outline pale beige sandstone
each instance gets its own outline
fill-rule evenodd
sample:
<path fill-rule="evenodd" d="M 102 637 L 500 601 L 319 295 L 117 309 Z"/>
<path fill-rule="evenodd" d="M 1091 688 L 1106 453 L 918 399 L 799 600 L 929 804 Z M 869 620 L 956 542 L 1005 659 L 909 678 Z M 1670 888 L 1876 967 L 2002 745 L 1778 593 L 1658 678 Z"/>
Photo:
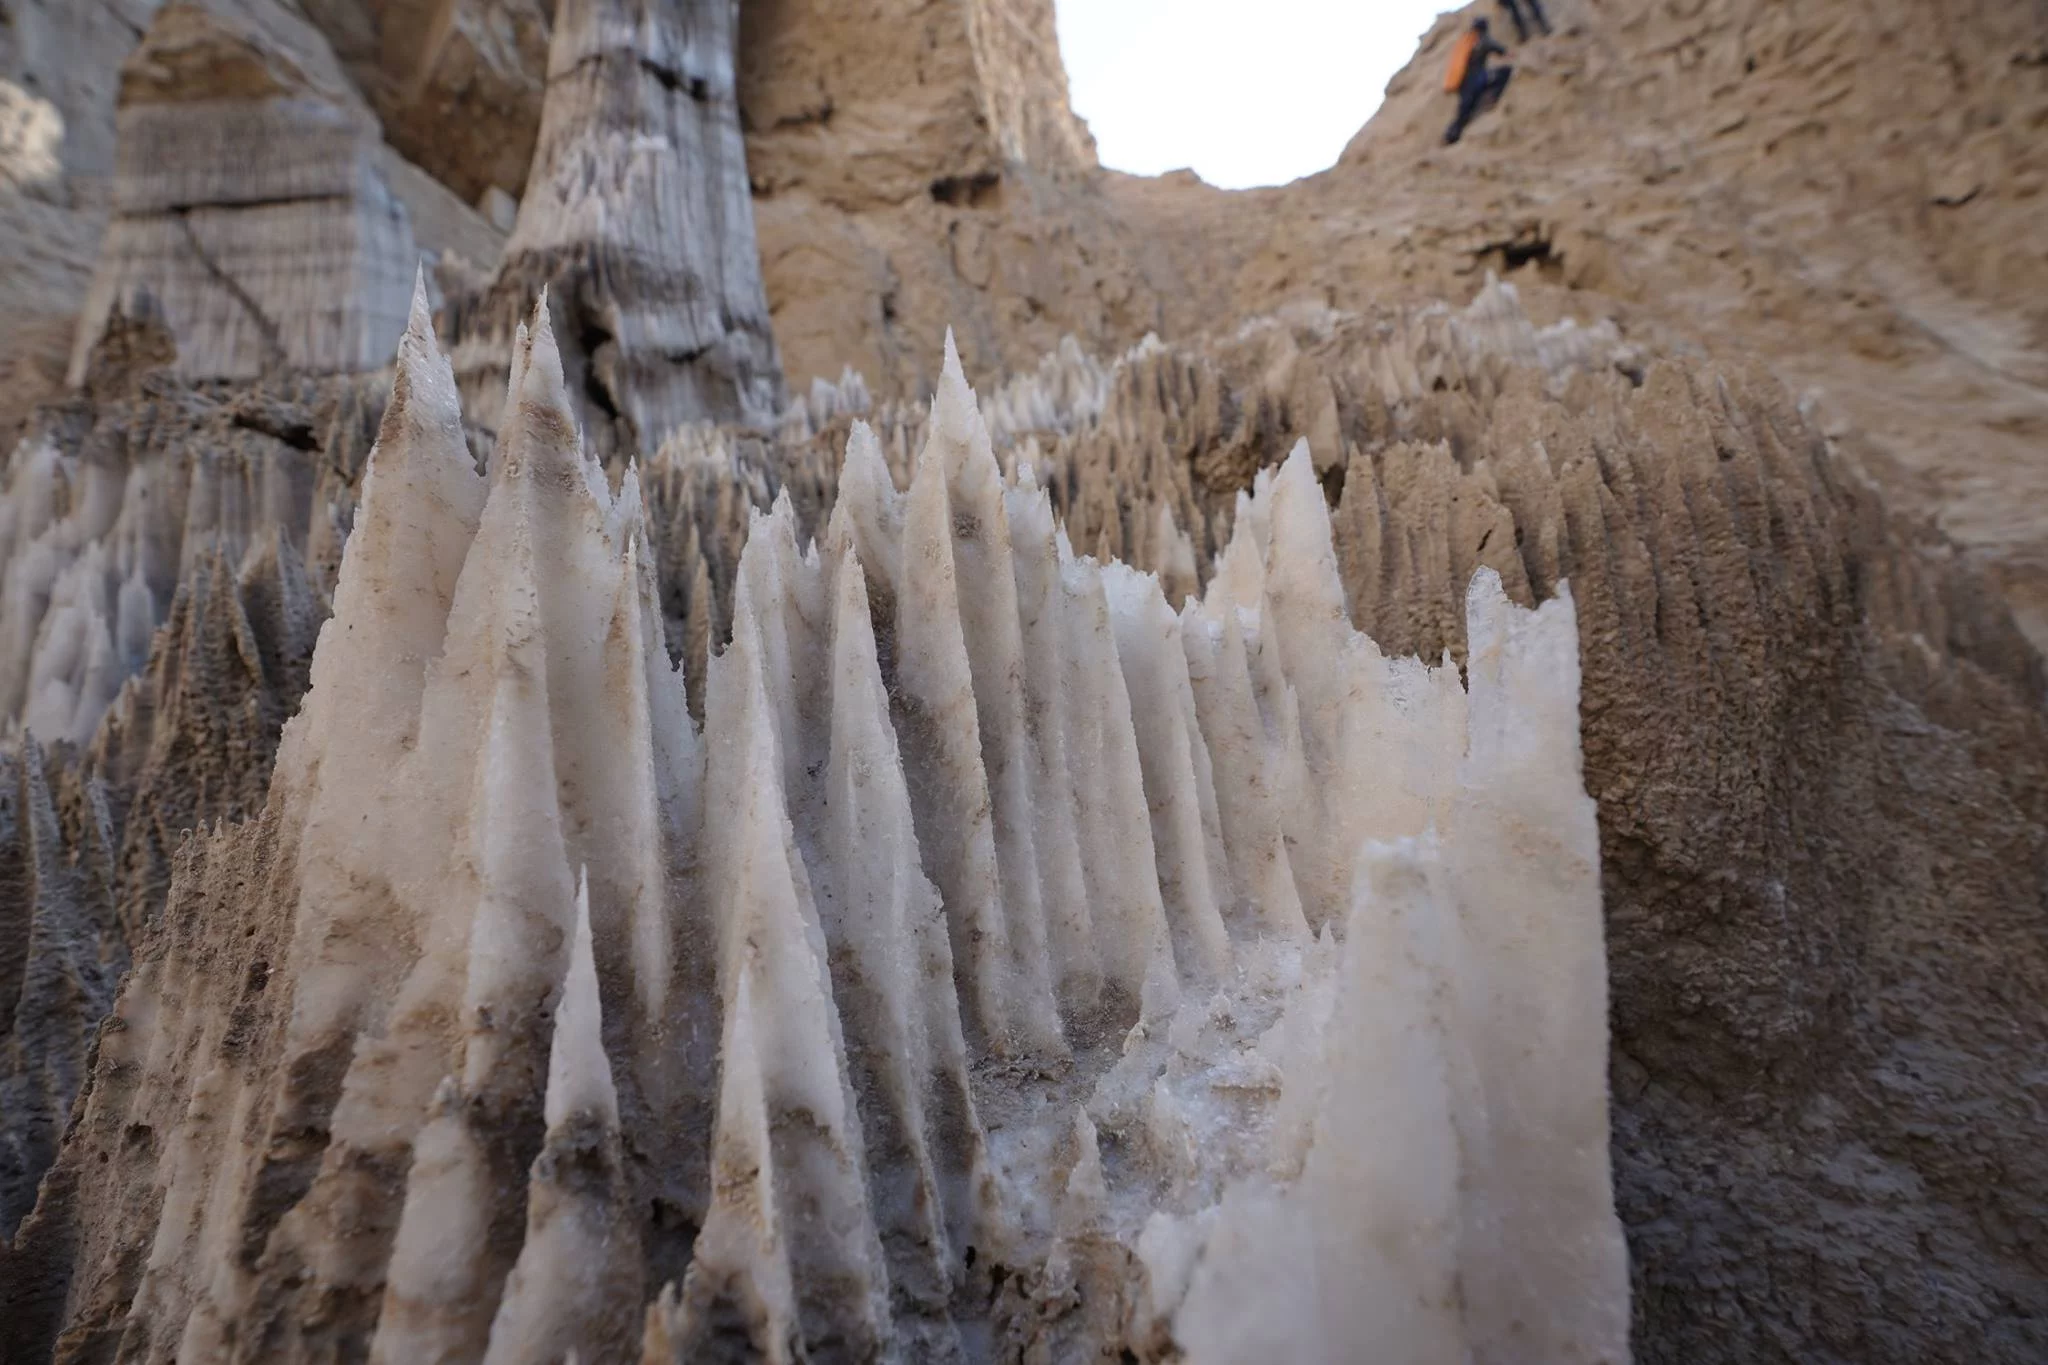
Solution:
<path fill-rule="evenodd" d="M 338 57 L 379 116 L 389 143 L 470 204 L 492 188 L 515 195 L 523 190 L 540 125 L 553 4 L 538 0 L 303 0 L 304 13 L 328 37 Z"/>
<path fill-rule="evenodd" d="M 1901 507 L 1935 517 L 2006 590 L 2036 643 L 2048 638 L 2048 533 L 2042 452 L 2048 431 L 2048 250 L 2035 226 L 2048 173 L 2048 20 L 2037 5 L 1978 0 L 1956 5 L 1709 0 L 1684 6 L 1556 0 L 1559 36 L 1517 50 L 1509 96 L 1454 149 L 1439 145 L 1450 111 L 1438 78 L 1453 34 L 1478 5 L 1439 21 L 1335 169 L 1280 189 L 1232 195 L 1185 183 L 1116 178 L 1109 187 L 1122 217 L 1173 260 L 1182 288 L 1164 298 L 1169 336 L 1303 299 L 1350 310 L 1384 297 L 1468 297 L 1486 268 L 1513 269 L 1540 316 L 1614 314 L 1636 334 L 1704 341 L 1765 356 L 1798 391 L 1815 393 L 1822 424 L 1856 446 Z"/>
<path fill-rule="evenodd" d="M 960 134 L 923 134 L 917 113 L 939 99 L 912 78 L 863 83 L 858 74 L 908 57 L 859 28 L 813 51 L 800 5 L 764 5 L 743 27 L 742 84 L 768 288 L 788 369 L 798 383 L 851 359 L 884 394 L 909 393 L 926 338 L 953 321 L 971 361 L 1013 369 L 1070 331 L 1099 351 L 1132 344 L 1148 330 L 1183 339 L 1300 301 L 1354 310 L 1381 299 L 1471 298 L 1487 267 L 1515 272 L 1539 317 L 1610 315 L 1671 345 L 1689 337 L 1767 355 L 1906 507 L 1933 516 L 2001 582 L 2033 635 L 2048 639 L 2041 449 L 2048 438 L 2048 318 L 2040 310 L 2048 259 L 2034 226 L 2047 176 L 2041 132 L 2048 117 L 2048 31 L 2037 6 L 1981 0 L 1960 6 L 1716 0 L 1677 8 L 1616 0 L 1556 0 L 1559 35 L 1518 50 L 1510 96 L 1455 149 L 1439 145 L 1451 109 L 1438 80 L 1452 35 L 1480 5 L 1438 23 L 1335 169 L 1283 188 L 1231 193 L 1181 173 L 1154 179 L 1085 171 L 1043 142 L 994 157 Z M 1002 80 L 940 46 L 931 59 L 990 101 Z M 820 160 L 828 149 L 888 190 L 850 187 Z M 955 202 L 916 203 L 912 191 L 921 174 Z M 909 136 L 871 136 L 884 113 Z M 1038 80 L 1041 101 L 1059 99 L 1058 84 Z"/>
<path fill-rule="evenodd" d="M 1099 351 L 1128 344 L 1163 322 L 1158 295 L 1170 286 L 1157 263 L 1102 196 L 1092 140 L 1068 109 L 1048 0 L 956 0 L 930 5 L 884 0 L 842 6 L 822 0 L 775 0 L 743 9 L 740 39 L 740 97 L 765 279 L 786 369 L 796 386 L 850 364 L 890 395 L 916 394 L 936 367 L 935 339 L 950 326 L 968 363 L 991 373 L 1027 367 L 1071 333 Z"/>

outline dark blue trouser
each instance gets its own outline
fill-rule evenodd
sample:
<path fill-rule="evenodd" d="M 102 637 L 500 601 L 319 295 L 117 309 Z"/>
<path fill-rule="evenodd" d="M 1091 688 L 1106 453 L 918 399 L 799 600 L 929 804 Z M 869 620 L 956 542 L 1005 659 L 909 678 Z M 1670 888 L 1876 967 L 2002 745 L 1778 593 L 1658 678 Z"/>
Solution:
<path fill-rule="evenodd" d="M 1512 66 L 1503 65 L 1475 73 L 1466 79 L 1460 90 L 1456 115 L 1444 138 L 1446 144 L 1457 143 L 1471 120 L 1484 109 L 1498 101 L 1507 86 L 1513 70 Z"/>
<path fill-rule="evenodd" d="M 1540 0 L 1500 0 L 1501 6 L 1506 9 L 1516 28 L 1519 42 L 1529 41 L 1531 20 L 1537 29 L 1547 35 L 1552 30 Z M 1524 6 L 1528 12 L 1525 17 Z"/>

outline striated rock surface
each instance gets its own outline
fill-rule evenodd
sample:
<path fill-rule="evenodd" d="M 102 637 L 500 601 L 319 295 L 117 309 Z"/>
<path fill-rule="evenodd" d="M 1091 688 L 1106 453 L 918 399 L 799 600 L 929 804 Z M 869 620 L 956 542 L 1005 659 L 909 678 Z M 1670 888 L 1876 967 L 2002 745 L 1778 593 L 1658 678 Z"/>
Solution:
<path fill-rule="evenodd" d="M 1304 430 L 1338 454 L 1320 463 L 1351 615 L 1396 648 L 1464 657 L 1458 585 L 1488 567 L 1524 602 L 1570 578 L 1585 637 L 1587 784 L 1600 803 L 1615 1029 L 1617 1192 L 1635 1256 L 1636 1355 L 1653 1360 L 1993 1358 L 2020 1362 L 2037 1354 L 2042 1265 L 2028 1233 L 2048 1208 L 2031 1111 L 2012 1107 L 2048 1027 L 2034 996 L 2048 972 L 2037 930 L 2048 869 L 2048 752 L 2039 661 L 2000 605 L 1936 532 L 1887 513 L 1865 475 L 1752 363 L 1687 363 L 1621 342 L 1610 327 L 1531 326 L 1510 287 L 1494 285 L 1471 308 L 1350 316 L 1304 309 L 1199 349 L 1144 345 L 1111 365 L 1058 364 L 986 403 L 1006 461 L 1033 467 L 1074 539 L 1154 568 L 1175 594 L 1197 591 L 1243 516 L 1238 490 Z M 828 508 L 829 454 L 809 445 L 778 457 L 737 443 L 689 450 L 678 443 L 644 472 L 661 541 L 703 548 L 664 561 L 665 598 L 690 641 L 723 627 L 693 621 L 722 556 L 717 471 L 739 466 L 765 499 L 778 464 L 797 507 Z M 905 474 L 924 419 L 885 403 L 868 409 L 889 464 Z M 1031 415 L 1054 393 L 1090 414 L 1064 430 Z M 811 406 L 829 429 L 834 401 L 814 392 Z"/>
<path fill-rule="evenodd" d="M 0 1060 L 0 1151 L 0 1236 L 27 1212 L 85 1070 L 88 1049 L 131 945 L 144 941 L 162 908 L 176 849 L 191 828 L 260 811 L 281 729 L 302 695 L 359 469 L 383 401 L 374 381 L 288 381 L 252 391 L 193 388 L 168 375 L 169 341 L 147 321 L 121 320 L 95 358 L 88 397 L 42 411 L 7 468 L 0 536 L 5 553 L 0 638 L 5 638 L 9 784 L 19 784 L 11 902 L 21 915 L 0 925 L 0 960 L 47 962 L 48 977 L 32 992 L 18 975 L 0 981 L 0 1010 L 21 1020 Z"/>
<path fill-rule="evenodd" d="M 123 66 L 119 146 L 111 218 L 75 343 L 70 379 L 77 384 L 109 314 L 154 309 L 178 341 L 178 372 L 193 378 L 246 378 L 292 370 L 326 373 L 377 368 L 403 322 L 407 284 L 417 254 L 407 214 L 376 170 L 376 121 L 336 70 L 317 33 L 280 12 L 241 22 L 193 4 L 174 3 L 160 10 L 144 42 Z"/>
<path fill-rule="evenodd" d="M 288 728 L 263 815 L 185 847 L 169 907 L 128 980 L 70 1141 L 4 1262 L 9 1347 L 74 1360 L 111 1350 L 201 1358 L 689 1359 L 1338 1356 L 1365 1336 L 1405 1336 L 1402 1357 L 1621 1361 L 1627 1354 L 1626 1260 L 1607 1175 L 1604 982 L 1594 810 L 1578 778 L 1577 646 L 1570 595 L 1523 610 L 1485 573 L 1469 592 L 1469 675 L 1385 656 L 1346 624 L 1328 510 L 1305 450 L 1260 485 L 1209 595 L 1175 613 L 1148 575 L 1071 554 L 1030 475 L 1005 479 L 955 361 L 907 492 L 856 426 L 824 539 L 799 552 L 790 504 L 755 519 L 738 567 L 732 643 L 710 664 L 702 732 L 657 641 L 636 478 L 613 494 L 581 450 L 545 311 L 518 352 L 511 418 L 486 478 L 471 466 L 450 371 L 415 313 L 302 711 Z M 1337 1269 L 1361 1293 L 1315 1294 L 1315 1275 Z"/>
<path fill-rule="evenodd" d="M 1649 1360 L 1950 1358 L 2027 1360 L 2038 1263 L 2021 1229 L 2047 1208 L 2032 1122 L 2005 1107 L 2043 1041 L 2038 915 L 2044 876 L 2040 666 L 1996 603 L 1938 535 L 1887 515 L 1867 483 L 1774 383 L 1746 364 L 1701 365 L 1623 342 L 1609 325 L 1534 327 L 1504 284 L 1465 309 L 1289 313 L 1197 349 L 1149 343 L 1105 365 L 1072 348 L 986 394 L 981 405 L 1000 461 L 1045 490 L 1070 539 L 1157 569 L 1170 602 L 1210 587 L 1242 525 L 1259 544 L 1271 521 L 1237 495 L 1304 430 L 1314 437 L 1307 468 L 1333 503 L 1332 544 L 1349 612 L 1395 648 L 1466 658 L 1461 585 L 1483 567 L 1526 604 L 1569 577 L 1584 641 L 1586 787 L 1598 800 L 1614 1012 L 1615 1192 L 1633 1249 L 1634 1354 Z M 851 377 L 812 388 L 771 433 L 685 428 L 635 474 L 664 631 L 703 719 L 713 644 L 733 632 L 749 519 L 781 496 L 810 535 L 832 524 L 843 499 L 841 456 L 857 416 L 873 425 L 870 462 L 907 487 L 934 428 L 926 409 L 874 399 Z M 192 757 L 154 801 L 197 789 L 201 803 L 159 817 L 134 869 L 160 868 L 181 822 L 259 803 L 268 751 L 216 726 L 168 744 Z M 277 714 L 249 671 L 175 668 L 161 633 L 150 677 L 192 679 L 210 714 Z M 311 414 L 329 500 L 343 510 L 362 447 Z M 123 870 L 115 892 L 127 925 L 155 914 L 164 882 Z M 1227 846 L 1215 882 L 1259 886 L 1258 864 Z M 1260 829 L 1258 810 L 1217 790 L 1215 819 Z M 242 595 L 257 639 L 278 639 L 275 612 Z M 308 576 L 332 584 L 332 550 L 314 549 Z M 121 727 L 110 717 L 92 747 L 111 754 Z M 1812 1248 L 1839 1244 L 1854 1254 L 1816 1262 Z"/>
<path fill-rule="evenodd" d="M 1166 568 L 1184 555 L 1143 516 L 1148 483 L 1171 509 L 1210 507 L 1195 533 L 1213 536 L 1216 456 L 1243 442 L 1259 452 L 1261 412 L 1302 430 L 1330 411 L 1346 458 L 1334 528 L 1353 618 L 1398 649 L 1461 649 L 1452 589 L 1481 565 L 1537 598 L 1568 576 L 1582 621 L 1588 790 L 1599 800 L 1614 1005 L 1617 1190 L 1635 1261 L 1636 1355 L 1645 1360 L 2028 1358 L 2040 1352 L 2037 1240 L 2048 1184 L 2023 1096 L 2048 1020 L 2033 999 L 2048 970 L 2039 942 L 2048 795 L 2039 659 L 1938 538 L 1896 521 L 1769 380 L 1740 364 L 1693 371 L 1638 354 L 1557 373 L 1503 365 L 1442 318 L 1393 347 L 1385 330 L 1329 316 L 1251 330 L 1212 359 L 1156 354 L 1114 383 L 1100 426 L 1075 437 L 1074 508 L 1085 507 L 1093 470 L 1113 465 L 1129 517 L 1103 519 L 1105 538 Z M 1189 452 L 1187 471 L 1145 477 L 1160 440 Z M 1260 379 L 1292 373 L 1280 395 Z"/>
<path fill-rule="evenodd" d="M 949 319 L 974 370 L 1012 374 L 981 399 L 993 453 L 1020 486 L 1037 486 L 1074 549 L 1156 572 L 1165 603 L 1224 601 L 1240 530 L 1269 549 L 1274 486 L 1254 483 L 1306 435 L 1350 619 L 1385 649 L 1469 666 L 1464 589 L 1481 567 L 1527 607 L 1568 577 L 1580 630 L 1585 787 L 1596 798 L 1613 1006 L 1613 1179 L 1632 1254 L 1632 1352 L 1647 1361 L 2040 1359 L 2048 1185 L 2039 1154 L 2045 795 L 2040 666 L 1982 576 L 2028 611 L 2035 429 L 2039 16 L 2022 5 L 1550 3 L 1560 36 L 1522 49 L 1508 102 L 1444 152 L 1439 28 L 1339 168 L 1290 188 L 1242 195 L 1098 172 L 1058 90 L 1042 5 L 837 9 L 785 1 L 744 7 L 736 79 L 768 304 L 792 377 L 843 374 L 751 430 L 697 425 L 628 441 L 575 366 L 607 333 L 563 325 L 571 409 L 611 460 L 608 498 L 635 450 L 644 537 L 637 547 L 700 741 L 733 713 L 708 713 L 717 643 L 736 635 L 751 517 L 787 494 L 790 543 L 829 542 L 853 420 L 867 421 L 891 489 L 910 488 L 933 426 L 920 394 Z M 274 1029 L 282 928 L 175 949 L 157 936 L 174 863 L 188 858 L 188 936 L 298 897 L 297 844 L 274 813 L 179 849 L 184 830 L 264 810 L 280 730 L 302 696 L 385 381 L 189 384 L 161 374 L 181 354 L 155 290 L 110 313 L 75 398 L 28 419 L 7 470 L 0 668 L 17 673 L 7 723 L 31 722 L 53 824 L 8 816 L 0 857 L 18 911 L 0 913 L 0 1014 L 32 1024 L 0 1043 L 0 1211 L 21 1217 L 70 1114 L 100 1011 L 126 956 L 176 958 L 227 1054 Z M 511 1101 L 430 1082 L 405 1177 L 349 1148 L 362 1189 L 456 1211 L 479 1166 L 514 1191 L 441 1283 L 292 1223 L 244 1321 L 284 1324 L 308 1273 L 328 1322 L 376 1320 L 387 1360 L 450 1333 L 475 1353 L 555 1352 L 575 1332 L 611 1350 L 700 1353 L 707 1303 L 751 1343 L 783 1308 L 775 1254 L 732 1218 L 691 1290 L 688 1224 L 641 1212 L 632 1069 L 618 1060 L 616 887 L 591 865 L 592 958 L 612 1101 L 587 1064 L 548 1106 L 553 1055 L 589 1057 L 587 1022 L 522 1034 L 523 1138 L 474 1153 Z M 401 3 L 305 7 L 341 59 L 302 64 L 461 192 L 371 147 L 458 309 L 486 292 L 498 240 L 467 207 L 469 166 L 509 165 L 544 78 L 525 10 Z M 1059 1254 L 968 1307 L 879 1228 L 889 1293 L 863 1317 L 923 1349 L 965 1321 L 1059 1357 L 1119 1338 L 1144 1359 L 1168 1340 L 1130 1327 L 1131 1254 L 1173 1307 L 1143 1321 L 1268 1359 L 1288 1350 L 1201 1307 L 1200 1274 L 1324 1330 L 1297 1277 L 1258 1282 L 1175 1225 L 1147 1237 L 1090 1202 L 1130 1176 L 1118 1131 L 1072 1114 L 1049 1150 Z M 27 269 L 0 272 L 0 429 L 61 378 L 104 204 L 71 95 L 35 85 L 28 50 L 92 52 L 129 9 L 0 0 L 0 232 Z M 1225 830 L 1207 881 L 1283 901 L 1256 853 L 1291 831 L 1241 786 L 1270 776 L 1220 741 L 1266 715 L 1258 698 L 1203 735 L 1212 800 L 1118 827 L 1180 850 Z M 281 1126 L 246 1206 L 213 1216 L 271 1235 L 331 1134 Z M 114 1305 L 145 1270 L 186 1254 L 124 1233 L 92 1246 L 109 1288 L 70 1352 L 115 1351 Z M 1362 1175 L 1301 1159 L 1291 1191 L 1214 1206 L 1277 1237 Z M 1102 738 L 1064 730 L 983 764 L 1039 783 Z M 886 1073 L 862 1038 L 827 942 L 853 1110 Z M 8 1249 L 0 1287 L 48 1306 L 69 1253 Z M 1369 870 L 1384 899 L 1422 905 L 1439 893 L 1421 848 Z M 1130 712 L 1140 782 L 1188 729 L 1158 704 Z M 544 910 L 565 1000 L 576 940 L 572 868 Z M 699 988 L 722 1011 L 692 1064 L 722 1105 L 726 999 L 713 967 Z M 897 676 L 896 604 L 867 571 L 877 670 Z M 154 1185 L 124 1183 L 104 1226 L 158 1228 Z M 1052 655 L 1041 631 L 1014 654 L 1028 726 Z M 1428 1075 L 1427 1064 L 1343 1053 L 1317 1061 L 1335 1076 Z M 10 736 L 0 801 L 32 814 L 27 736 Z M 280 1087 L 338 1085 L 354 1054 L 313 1056 Z M 45 1186 L 49 1228 L 74 1226 L 75 1163 Z M 1181 621 L 1198 723 L 1218 674 Z M 1105 587 L 1113 638 L 1166 619 Z M 1373 979 L 1340 954 L 1303 972 L 1316 991 Z M 830 622 L 840 600 L 792 570 L 803 621 Z M 1032 828 L 1033 850 L 1103 833 L 1054 814 Z M 1016 580 L 1020 635 L 1051 592 L 1049 574 Z M 804 792 L 820 770 L 780 789 L 807 869 Z M 608 1288 L 630 1265 L 656 1314 L 634 1317 Z M 538 276 L 504 295 L 501 366 Z M 30 938 L 69 945 L 24 995 Z M 419 1234 L 402 1265 L 440 1265 L 442 1243 Z M 81 1117 L 135 1077 L 105 1068 Z M 1055 904 L 1072 865 L 1042 871 L 1040 904 Z M 462 85 L 465 40 L 494 71 Z M 230 31 L 269 23 L 214 0 Z M 742 1040 L 765 1047 L 750 986 Z M 338 1194 L 319 1227 L 358 1226 Z M 510 373 L 470 384 L 494 409 Z M 966 862 L 920 869 L 938 892 Z M 1443 1174 L 1405 1165 L 1422 1200 Z M 933 802 L 907 781 L 913 831 Z M 222 1092 L 195 1087 L 202 1128 Z M 985 1138 L 1014 1123 L 977 1106 Z"/>
<path fill-rule="evenodd" d="M 0 918 L 0 1065 L 0 1206 L 0 1227 L 13 1228 L 32 1209 L 39 1179 L 56 1156 L 72 1103 L 89 1067 L 88 1045 L 128 963 L 124 936 L 112 917 L 115 845 L 103 789 L 94 783 L 72 792 L 54 791 L 43 748 L 31 738 L 0 759 L 0 883 L 8 894 Z"/>
<path fill-rule="evenodd" d="M 762 291 L 734 88 L 735 0 L 564 0 L 555 17 L 541 139 L 502 265 L 486 290 L 452 304 L 455 356 L 468 420 L 487 434 L 497 429 L 521 313 L 536 291 L 547 288 L 562 327 L 573 408 L 596 448 L 607 455 L 649 449 L 686 420 L 765 423 L 780 405 L 781 375 Z"/>

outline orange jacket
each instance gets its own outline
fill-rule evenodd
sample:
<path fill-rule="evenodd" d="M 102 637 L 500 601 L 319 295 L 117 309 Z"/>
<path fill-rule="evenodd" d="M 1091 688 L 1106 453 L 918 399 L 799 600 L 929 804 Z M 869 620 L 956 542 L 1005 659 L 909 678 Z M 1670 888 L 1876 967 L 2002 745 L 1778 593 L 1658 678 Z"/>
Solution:
<path fill-rule="evenodd" d="M 1467 73 L 1472 55 L 1479 39 L 1479 33 L 1474 29 L 1467 28 L 1459 37 L 1454 44 L 1446 70 L 1443 89 L 1447 93 L 1459 93 Z"/>

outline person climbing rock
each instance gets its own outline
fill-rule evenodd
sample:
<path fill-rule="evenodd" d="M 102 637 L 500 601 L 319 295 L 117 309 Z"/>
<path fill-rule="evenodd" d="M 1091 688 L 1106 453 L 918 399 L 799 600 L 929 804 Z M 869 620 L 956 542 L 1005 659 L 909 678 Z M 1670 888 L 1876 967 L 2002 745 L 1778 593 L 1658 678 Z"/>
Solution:
<path fill-rule="evenodd" d="M 1553 32 L 1542 5 L 1542 0 L 1499 0 L 1501 7 L 1506 10 L 1515 25 L 1518 42 L 1527 43 L 1531 36 L 1531 22 L 1542 35 L 1548 36 Z"/>
<path fill-rule="evenodd" d="M 1504 63 L 1497 67 L 1489 67 L 1489 58 L 1506 55 L 1506 49 L 1491 37 L 1487 20 L 1482 17 L 1474 19 L 1472 27 L 1453 50 L 1451 64 L 1446 76 L 1446 90 L 1456 90 L 1458 98 L 1457 112 L 1443 139 L 1446 145 L 1457 144 L 1470 121 L 1485 109 L 1498 102 L 1513 72 L 1513 66 Z"/>

